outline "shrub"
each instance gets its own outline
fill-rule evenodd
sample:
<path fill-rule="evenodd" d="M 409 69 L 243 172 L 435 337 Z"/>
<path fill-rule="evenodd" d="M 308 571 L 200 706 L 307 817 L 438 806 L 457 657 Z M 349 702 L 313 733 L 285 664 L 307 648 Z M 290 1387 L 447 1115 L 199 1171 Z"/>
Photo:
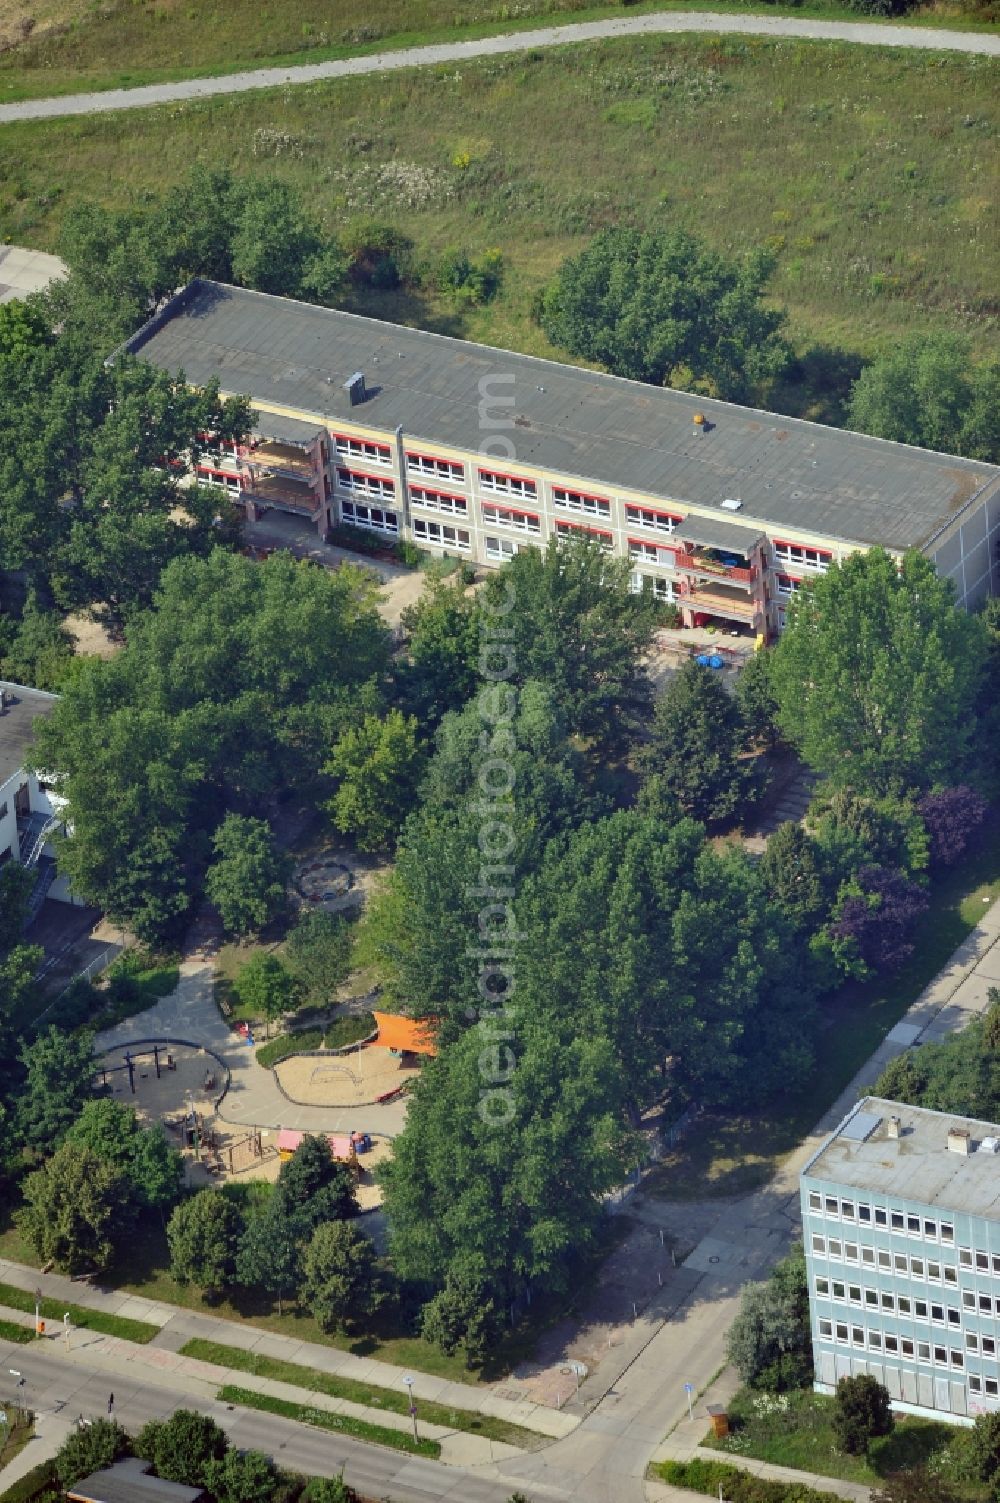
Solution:
<path fill-rule="evenodd" d="M 718 1498 L 720 1489 L 728 1503 L 829 1503 L 830 1495 L 795 1483 L 785 1483 L 760 1477 L 724 1463 L 696 1458 L 687 1462 L 669 1461 L 657 1464 L 656 1471 L 665 1483 Z"/>
<path fill-rule="evenodd" d="M 866 1453 L 871 1439 L 891 1433 L 894 1423 L 888 1392 L 885 1386 L 869 1375 L 841 1378 L 836 1388 L 836 1409 L 831 1423 L 839 1448 L 848 1454 L 859 1455 Z"/>
<path fill-rule="evenodd" d="M 113 1420 L 99 1419 L 69 1434 L 54 1458 L 55 1470 L 62 1485 L 67 1488 L 92 1472 L 100 1470 L 129 1455 L 132 1450 L 130 1436 Z"/>
<path fill-rule="evenodd" d="M 1000 1469 L 1000 1413 L 981 1414 L 976 1418 L 971 1432 L 965 1432 L 971 1461 L 977 1477 L 984 1482 L 990 1481 Z"/>
<path fill-rule="evenodd" d="M 929 839 L 931 864 L 937 866 L 951 866 L 962 857 L 971 838 L 980 828 L 988 808 L 987 801 L 976 790 L 964 784 L 930 793 L 918 802 L 917 809 L 925 825 Z"/>
<path fill-rule="evenodd" d="M 741 1306 L 728 1335 L 728 1356 L 745 1383 L 774 1391 L 784 1386 L 798 1386 L 808 1375 L 811 1348 L 805 1263 L 800 1246 L 778 1263 L 766 1283 L 749 1284 L 744 1288 Z"/>

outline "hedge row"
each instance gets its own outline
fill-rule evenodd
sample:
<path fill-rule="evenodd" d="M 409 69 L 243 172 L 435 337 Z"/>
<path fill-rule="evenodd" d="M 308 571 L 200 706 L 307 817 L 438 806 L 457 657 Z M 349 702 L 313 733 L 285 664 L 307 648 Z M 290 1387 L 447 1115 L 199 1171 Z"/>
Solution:
<path fill-rule="evenodd" d="M 668 1461 L 656 1464 L 652 1469 L 660 1479 L 666 1483 L 717 1498 L 722 1494 L 729 1503 L 831 1503 L 831 1495 L 798 1483 L 788 1483 L 764 1478 L 724 1463 L 695 1458 L 688 1462 Z"/>

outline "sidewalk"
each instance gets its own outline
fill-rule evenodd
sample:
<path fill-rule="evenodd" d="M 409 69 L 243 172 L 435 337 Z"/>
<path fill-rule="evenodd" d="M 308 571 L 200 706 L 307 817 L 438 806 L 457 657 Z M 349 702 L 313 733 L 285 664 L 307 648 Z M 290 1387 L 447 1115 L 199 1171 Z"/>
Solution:
<path fill-rule="evenodd" d="M 111 1352 L 117 1360 L 133 1362 L 160 1372 L 188 1372 L 193 1382 L 211 1382 L 212 1394 L 223 1381 L 250 1388 L 270 1381 L 179 1356 L 180 1348 L 195 1336 L 316 1369 L 321 1372 L 405 1393 L 403 1367 L 267 1331 L 250 1323 L 230 1321 L 116 1291 L 102 1291 L 55 1274 L 43 1274 L 19 1264 L 0 1259 L 0 1280 L 32 1292 L 38 1286 L 46 1296 L 160 1326 L 160 1334 L 145 1346 L 80 1330 L 73 1341 L 81 1346 L 86 1338 L 89 1358 Z M 489 1388 L 419 1373 L 415 1387 L 418 1398 L 497 1418 L 538 1432 L 540 1437 L 558 1439 L 572 1432 L 580 1422 L 577 1416 L 532 1403 L 500 1397 Z M 300 1400 L 321 1408 L 323 1396 L 304 1390 L 295 1390 Z M 363 1416 L 383 1424 L 392 1421 L 392 1415 L 367 1410 Z M 16 1319 L 15 1314 L 4 1311 L 4 1318 Z M 325 1405 L 341 1403 L 325 1399 Z"/>
<path fill-rule="evenodd" d="M 33 1436 L 18 1454 L 0 1470 L 0 1493 L 4 1492 L 39 1464 L 53 1458 L 74 1428 L 73 1420 L 50 1412 L 36 1413 Z"/>

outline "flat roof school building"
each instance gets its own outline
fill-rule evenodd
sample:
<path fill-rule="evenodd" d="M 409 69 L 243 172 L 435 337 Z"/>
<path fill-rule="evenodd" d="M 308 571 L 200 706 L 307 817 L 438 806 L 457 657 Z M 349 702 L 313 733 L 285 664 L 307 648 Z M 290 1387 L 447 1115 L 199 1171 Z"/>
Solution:
<path fill-rule="evenodd" d="M 802 582 L 857 549 L 879 544 L 897 553 L 919 547 L 955 583 L 958 600 L 970 608 L 995 589 L 1000 575 L 1000 468 L 239 288 L 196 279 L 173 297 L 123 348 L 198 385 L 217 377 L 224 395 L 248 394 L 259 417 L 249 445 L 204 455 L 199 472 L 239 497 L 254 518 L 270 507 L 311 518 L 321 534 L 341 522 L 484 565 L 499 565 L 525 546 L 584 532 L 633 565 L 632 584 L 680 607 L 686 625 L 719 623 L 770 637 L 782 628 L 784 608 Z"/>
<path fill-rule="evenodd" d="M 800 1185 L 816 1388 L 830 1394 L 841 1377 L 869 1373 L 885 1384 L 897 1409 L 967 1422 L 971 1416 L 1000 1408 L 1000 1126 L 870 1097 L 861 1100 L 802 1170 Z"/>

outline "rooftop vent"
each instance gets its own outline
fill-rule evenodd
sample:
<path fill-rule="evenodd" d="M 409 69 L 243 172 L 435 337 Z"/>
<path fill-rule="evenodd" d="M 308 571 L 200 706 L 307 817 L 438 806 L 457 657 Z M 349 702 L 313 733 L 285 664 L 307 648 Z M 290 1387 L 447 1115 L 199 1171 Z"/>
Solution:
<path fill-rule="evenodd" d="M 898 1115 L 890 1115 L 887 1122 L 887 1136 L 891 1139 L 898 1139 L 901 1134 L 901 1120 Z"/>
<path fill-rule="evenodd" d="M 971 1136 L 968 1131 L 953 1128 L 948 1130 L 947 1139 L 947 1151 L 968 1157 L 971 1150 Z"/>
<path fill-rule="evenodd" d="M 721 503 L 722 508 L 729 511 L 735 512 L 741 510 L 743 503 L 741 498 L 725 498 Z"/>
<path fill-rule="evenodd" d="M 696 412 L 692 418 L 694 436 L 700 436 L 704 434 L 707 425 L 705 416 L 700 412 Z"/>
<path fill-rule="evenodd" d="M 364 402 L 366 397 L 365 380 L 363 372 L 358 371 L 351 375 L 344 383 L 344 389 L 347 393 L 352 406 L 357 405 Z"/>

